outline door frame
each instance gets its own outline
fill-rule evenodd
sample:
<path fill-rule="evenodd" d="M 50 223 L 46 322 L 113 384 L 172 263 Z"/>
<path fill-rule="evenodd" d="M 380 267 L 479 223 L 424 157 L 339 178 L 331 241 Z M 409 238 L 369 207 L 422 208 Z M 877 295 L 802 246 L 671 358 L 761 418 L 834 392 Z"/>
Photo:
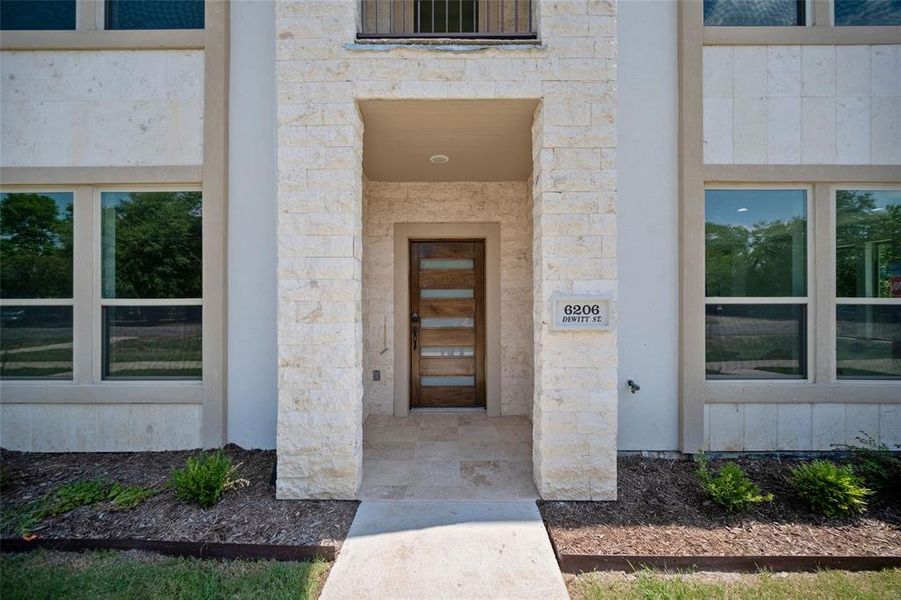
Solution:
<path fill-rule="evenodd" d="M 410 408 L 410 340 L 408 323 L 409 315 L 409 258 L 410 241 L 421 239 L 481 239 L 485 241 L 485 350 L 486 408 L 488 416 L 501 416 L 501 355 L 500 332 L 501 323 L 500 298 L 500 223 L 485 222 L 475 223 L 457 223 L 395 223 L 394 231 L 394 415 L 400 417 L 408 416 Z"/>

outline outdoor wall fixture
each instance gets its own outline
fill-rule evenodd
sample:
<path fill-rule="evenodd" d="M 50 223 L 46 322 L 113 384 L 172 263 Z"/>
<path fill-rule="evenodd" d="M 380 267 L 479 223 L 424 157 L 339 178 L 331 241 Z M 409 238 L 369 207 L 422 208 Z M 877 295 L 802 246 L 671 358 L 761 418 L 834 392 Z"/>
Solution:
<path fill-rule="evenodd" d="M 437 154 L 431 156 L 429 160 L 435 164 L 444 164 L 450 161 L 448 156 L 441 154 Z"/>
<path fill-rule="evenodd" d="M 629 379 L 627 382 L 628 387 L 629 387 L 632 394 L 636 393 L 640 390 L 640 386 L 633 380 Z"/>

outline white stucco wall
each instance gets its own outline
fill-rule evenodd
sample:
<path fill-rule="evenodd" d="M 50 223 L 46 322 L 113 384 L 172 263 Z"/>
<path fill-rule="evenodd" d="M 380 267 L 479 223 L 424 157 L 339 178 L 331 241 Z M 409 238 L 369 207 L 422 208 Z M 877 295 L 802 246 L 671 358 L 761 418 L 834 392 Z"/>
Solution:
<path fill-rule="evenodd" d="M 366 182 L 363 192 L 363 365 L 364 401 L 370 414 L 393 415 L 394 405 L 394 227 L 395 223 L 476 222 L 500 222 L 501 352 L 501 415 L 531 415 L 533 387 L 532 321 L 520 316 L 532 314 L 532 249 L 531 198 L 528 182 L 393 183 L 387 182 Z M 381 370 L 381 381 L 372 381 L 373 369 Z"/>
<path fill-rule="evenodd" d="M 620 450 L 676 450 L 678 446 L 678 362 L 679 303 L 678 222 L 678 116 L 677 5 L 668 1 L 633 1 L 618 3 L 619 56 L 618 75 L 618 188 L 619 326 L 618 338 L 620 362 L 619 375 L 618 446 Z M 636 394 L 629 393 L 626 381 L 632 378 L 642 389 Z"/>
<path fill-rule="evenodd" d="M 718 46 L 704 48 L 704 161 L 710 164 L 901 164 L 901 45 L 873 46 Z"/>
<path fill-rule="evenodd" d="M 276 301 L 276 215 L 275 46 L 275 6 L 268 2 L 232 1 L 230 12 L 229 153 L 228 266 L 228 350 L 227 413 L 228 441 L 249 448 L 275 448 L 277 396 Z"/>
<path fill-rule="evenodd" d="M 203 51 L 109 51 L 3 52 L 0 56 L 0 163 L 4 166 L 103 166 L 200 165 L 202 161 L 203 101 Z"/>

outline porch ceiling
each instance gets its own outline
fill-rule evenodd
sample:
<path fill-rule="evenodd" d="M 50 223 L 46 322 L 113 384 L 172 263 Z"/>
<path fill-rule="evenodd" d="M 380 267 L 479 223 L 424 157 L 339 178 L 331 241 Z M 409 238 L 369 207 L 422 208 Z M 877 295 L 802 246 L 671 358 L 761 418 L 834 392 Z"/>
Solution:
<path fill-rule="evenodd" d="M 364 123 L 363 169 L 367 178 L 374 181 L 520 181 L 529 179 L 532 167 L 531 144 L 531 127 L 537 99 L 519 100 L 366 100 L 359 103 Z M 430 157 L 437 154 L 447 155 L 451 160 L 444 164 L 432 164 Z"/>

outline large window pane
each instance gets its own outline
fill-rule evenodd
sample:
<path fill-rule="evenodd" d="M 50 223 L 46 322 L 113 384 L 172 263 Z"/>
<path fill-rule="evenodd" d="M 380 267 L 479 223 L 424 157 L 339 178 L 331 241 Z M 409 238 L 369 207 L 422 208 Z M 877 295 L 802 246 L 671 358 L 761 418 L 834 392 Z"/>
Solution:
<path fill-rule="evenodd" d="M 0 297 L 21 299 L 72 298 L 73 236 L 73 197 L 71 193 L 23 193 L 0 193 Z"/>
<path fill-rule="evenodd" d="M 779 305 L 713 304 L 706 307 L 706 372 L 709 379 L 806 378 L 805 336 L 806 305 Z"/>
<path fill-rule="evenodd" d="M 840 379 L 874 378 L 885 379 L 901 378 L 901 305 L 838 305 L 836 311 L 836 328 L 837 374 Z"/>
<path fill-rule="evenodd" d="M 202 372 L 202 356 L 201 337 L 202 308 L 198 306 L 106 306 L 103 311 L 104 340 L 103 355 L 103 373 L 105 379 L 124 378 L 148 379 L 155 378 L 177 378 L 200 379 Z"/>
<path fill-rule="evenodd" d="M 901 25 L 901 0 L 835 0 L 835 25 L 840 26 L 893 25 Z"/>
<path fill-rule="evenodd" d="M 106 0 L 106 29 L 134 30 L 159 29 L 202 29 L 204 25 L 204 0 Z"/>
<path fill-rule="evenodd" d="M 0 29 L 5 30 L 74 30 L 76 26 L 76 0 L 0 0 Z"/>
<path fill-rule="evenodd" d="M 836 196 L 836 297 L 901 298 L 901 190 L 878 191 L 874 190 L 838 190 Z"/>
<path fill-rule="evenodd" d="M 735 189 L 731 190 L 707 190 L 705 196 L 706 296 L 711 297 L 802 297 L 807 295 L 806 279 L 807 221 L 806 190 L 771 190 Z"/>
<path fill-rule="evenodd" d="M 106 192 L 102 194 L 102 290 L 104 298 L 162 299 L 171 298 L 200 298 L 202 294 L 202 255 L 201 192 Z"/>
<path fill-rule="evenodd" d="M 704 0 L 704 24 L 708 26 L 793 26 L 805 24 L 804 1 L 792 0 Z"/>
<path fill-rule="evenodd" d="M 71 306 L 2 306 L 0 310 L 0 376 L 7 378 L 71 379 L 73 372 L 73 311 Z"/>

